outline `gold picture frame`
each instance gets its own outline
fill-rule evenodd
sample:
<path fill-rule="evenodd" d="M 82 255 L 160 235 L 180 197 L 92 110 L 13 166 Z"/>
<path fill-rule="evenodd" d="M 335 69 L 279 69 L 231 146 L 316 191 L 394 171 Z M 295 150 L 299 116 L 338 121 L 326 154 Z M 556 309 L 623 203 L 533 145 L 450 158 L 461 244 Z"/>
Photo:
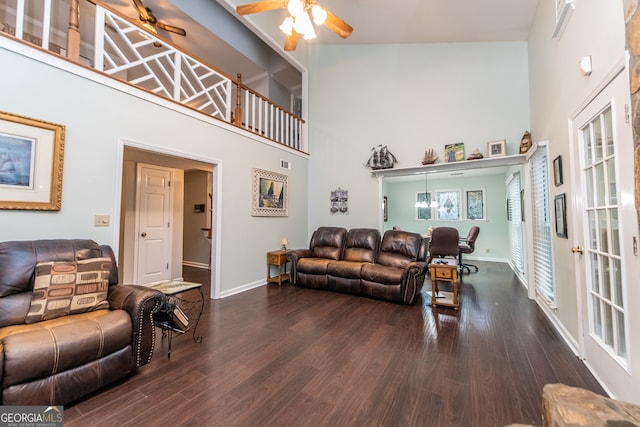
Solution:
<path fill-rule="evenodd" d="M 252 216 L 288 216 L 288 176 L 273 172 L 254 168 L 252 171 L 253 176 L 252 183 Z"/>
<path fill-rule="evenodd" d="M 65 126 L 37 119 L 0 111 L 0 209 L 56 211 L 61 210 L 63 166 L 65 134 Z"/>

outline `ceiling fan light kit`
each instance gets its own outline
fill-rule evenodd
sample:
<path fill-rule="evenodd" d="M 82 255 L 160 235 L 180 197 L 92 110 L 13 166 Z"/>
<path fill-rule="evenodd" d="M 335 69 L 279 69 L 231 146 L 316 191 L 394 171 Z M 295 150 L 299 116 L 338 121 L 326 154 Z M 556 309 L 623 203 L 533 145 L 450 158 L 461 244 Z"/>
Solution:
<path fill-rule="evenodd" d="M 316 0 L 263 0 L 263 1 L 240 5 L 236 7 L 237 12 L 242 15 L 284 8 L 286 8 L 290 16 L 287 16 L 279 27 L 287 37 L 284 48 L 287 51 L 295 50 L 297 43 L 298 36 L 302 35 L 305 40 L 310 40 L 316 38 L 316 34 L 313 22 L 317 26 L 324 25 L 331 30 L 343 38 L 349 37 L 353 30 L 351 26 L 324 8 L 316 4 Z"/>

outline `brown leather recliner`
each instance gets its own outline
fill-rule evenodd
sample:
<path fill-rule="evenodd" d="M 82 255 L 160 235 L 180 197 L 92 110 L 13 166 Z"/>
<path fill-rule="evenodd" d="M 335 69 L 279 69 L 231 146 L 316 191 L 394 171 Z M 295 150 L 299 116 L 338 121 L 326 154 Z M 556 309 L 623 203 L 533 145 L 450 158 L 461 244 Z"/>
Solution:
<path fill-rule="evenodd" d="M 0 243 L 0 405 L 65 405 L 133 373 L 137 367 L 147 364 L 151 360 L 155 339 L 152 314 L 165 299 L 163 293 L 142 286 L 118 285 L 118 271 L 111 247 L 88 240 L 36 240 L 4 242 Z M 47 286 L 43 288 L 39 285 L 46 279 Z M 100 269 L 90 270 L 96 264 Z"/>
<path fill-rule="evenodd" d="M 349 230 L 339 227 L 320 227 L 312 235 L 309 248 L 289 251 L 287 255 L 291 265 L 292 282 L 296 286 L 331 290 L 407 304 L 412 304 L 419 294 L 424 282 L 427 266 L 425 261 L 427 241 L 418 234 L 396 230 L 388 230 L 381 239 L 380 233 L 377 229 L 357 228 Z"/>

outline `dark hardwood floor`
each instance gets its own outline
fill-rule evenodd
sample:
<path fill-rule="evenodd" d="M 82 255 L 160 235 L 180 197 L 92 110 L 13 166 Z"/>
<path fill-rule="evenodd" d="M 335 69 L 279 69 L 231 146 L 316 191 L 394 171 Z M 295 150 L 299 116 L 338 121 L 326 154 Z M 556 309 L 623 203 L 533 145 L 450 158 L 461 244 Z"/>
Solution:
<path fill-rule="evenodd" d="M 428 279 L 420 299 L 413 307 L 331 292 L 270 285 L 219 300 L 207 301 L 198 330 L 204 340 L 198 345 L 189 334 L 174 336 L 172 357 L 167 359 L 167 340 L 159 335 L 154 359 L 133 376 L 65 409 L 65 426 L 443 426 L 501 426 L 513 423 L 541 424 L 542 388 L 546 383 L 562 383 L 606 394 L 558 335 L 505 263 L 478 262 L 481 272 L 464 275 L 460 290 L 461 309 L 432 308 L 425 293 L 431 287 Z M 202 271 L 185 269 L 185 280 L 202 280 Z"/>

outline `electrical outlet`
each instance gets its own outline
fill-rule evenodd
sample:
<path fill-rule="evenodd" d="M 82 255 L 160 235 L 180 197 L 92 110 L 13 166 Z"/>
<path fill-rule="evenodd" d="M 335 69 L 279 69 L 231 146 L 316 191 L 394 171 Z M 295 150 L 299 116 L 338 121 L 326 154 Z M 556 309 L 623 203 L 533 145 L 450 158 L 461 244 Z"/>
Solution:
<path fill-rule="evenodd" d="M 109 226 L 110 224 L 110 216 L 105 214 L 96 214 L 94 217 L 94 225 L 97 226 Z"/>
<path fill-rule="evenodd" d="M 486 248 L 486 254 L 489 254 L 490 253 L 490 249 L 488 248 Z"/>

